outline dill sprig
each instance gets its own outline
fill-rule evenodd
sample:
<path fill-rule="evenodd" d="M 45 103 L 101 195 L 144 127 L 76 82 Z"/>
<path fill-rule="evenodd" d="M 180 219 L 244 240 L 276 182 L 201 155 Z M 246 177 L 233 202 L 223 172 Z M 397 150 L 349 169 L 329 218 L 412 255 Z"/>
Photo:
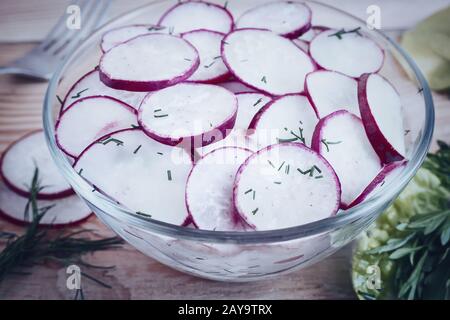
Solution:
<path fill-rule="evenodd" d="M 342 29 L 338 31 L 337 32 L 330 35 L 328 35 L 328 37 L 332 37 L 335 36 L 340 40 L 342 40 L 342 36 L 346 34 L 349 34 L 354 33 L 360 36 L 362 36 L 362 34 L 360 32 L 361 27 L 357 27 L 357 28 L 350 30 L 346 31 L 345 29 Z"/>
<path fill-rule="evenodd" d="M 80 235 L 85 234 L 92 233 L 92 230 L 82 230 L 71 232 L 61 232 L 55 236 L 50 235 L 47 230 L 39 228 L 39 223 L 52 206 L 42 208 L 38 208 L 37 198 L 37 194 L 42 188 L 39 183 L 39 171 L 36 167 L 30 188 L 30 196 L 24 212 L 24 216 L 32 215 L 32 218 L 23 235 L 19 236 L 12 233 L 3 232 L 2 240 L 6 239 L 6 246 L 0 254 L 0 282 L 9 274 L 19 272 L 50 260 L 55 261 L 63 265 L 72 264 L 79 264 L 87 267 L 104 268 L 112 268 L 108 267 L 93 266 L 83 261 L 82 256 L 87 253 L 117 248 L 124 242 L 119 237 L 113 237 L 94 240 Z"/>

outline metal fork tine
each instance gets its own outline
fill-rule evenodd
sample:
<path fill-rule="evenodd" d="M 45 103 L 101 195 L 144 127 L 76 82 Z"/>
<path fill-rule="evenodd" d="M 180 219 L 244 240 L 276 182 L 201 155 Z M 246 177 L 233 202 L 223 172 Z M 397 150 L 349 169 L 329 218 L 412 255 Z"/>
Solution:
<path fill-rule="evenodd" d="M 100 21 L 102 16 L 106 13 L 107 8 L 110 4 L 110 0 L 95 0 L 96 5 L 91 11 L 89 15 L 84 17 L 82 21 L 82 29 L 80 30 L 60 47 L 53 53 L 55 56 L 59 56 L 60 58 L 64 58 L 65 54 L 73 49 L 86 37 L 92 32 Z"/>
<path fill-rule="evenodd" d="M 49 31 L 44 39 L 38 46 L 46 51 L 47 50 L 55 43 L 58 36 L 66 31 L 66 23 L 67 17 L 64 13 L 62 15 L 52 29 Z M 72 1 L 72 5 L 73 4 L 80 6 L 85 4 L 86 0 L 74 0 L 76 1 Z M 81 1 L 84 4 L 80 4 Z"/>

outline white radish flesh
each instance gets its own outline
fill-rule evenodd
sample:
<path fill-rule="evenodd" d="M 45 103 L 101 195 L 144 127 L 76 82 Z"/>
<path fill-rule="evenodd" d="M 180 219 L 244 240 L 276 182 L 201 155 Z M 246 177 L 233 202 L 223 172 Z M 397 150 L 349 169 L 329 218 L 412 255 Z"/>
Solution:
<path fill-rule="evenodd" d="M 228 81 L 218 84 L 218 85 L 234 93 L 241 93 L 254 92 L 258 92 L 258 91 L 240 82 L 235 80 L 230 80 L 232 81 Z"/>
<path fill-rule="evenodd" d="M 186 186 L 186 204 L 189 212 L 196 226 L 200 229 L 209 230 L 224 231 L 243 230 L 242 225 L 235 213 L 232 201 L 232 193 L 235 176 L 240 166 L 253 153 L 245 149 L 233 147 L 226 147 L 217 149 L 209 153 L 196 162 L 189 176 Z"/>
<path fill-rule="evenodd" d="M 175 33 L 183 33 L 195 30 L 203 29 L 225 33 L 231 32 L 234 23 L 232 15 L 225 8 L 218 5 L 202 1 L 188 1 L 186 2 L 181 2 L 172 7 L 162 16 L 158 24 L 169 27 Z"/>
<path fill-rule="evenodd" d="M 41 199 L 51 199 L 64 197 L 73 194 L 72 189 L 60 173 L 53 160 L 48 149 L 43 131 L 40 130 L 26 135 L 8 147 L 2 156 L 0 163 L 0 171 L 3 179 L 10 189 L 23 196 L 28 197 L 33 176 L 36 168 L 39 170 L 39 177 L 40 183 L 43 189 L 39 191 L 37 197 Z"/>
<path fill-rule="evenodd" d="M 118 100 L 108 97 L 89 97 L 77 101 L 62 113 L 56 125 L 56 139 L 59 147 L 67 154 L 75 158 L 91 143 L 103 136 L 116 131 L 137 126 L 137 121 L 136 110 Z"/>
<path fill-rule="evenodd" d="M 309 7 L 303 3 L 291 1 L 280 1 L 278 2 L 266 3 L 250 9 L 242 14 L 236 23 L 236 29 L 249 28 L 257 28 L 270 30 L 278 34 L 286 37 L 292 39 L 296 38 L 308 31 L 311 26 L 311 11 Z"/>
<path fill-rule="evenodd" d="M 351 77 L 357 78 L 366 73 L 376 72 L 381 69 L 384 59 L 384 51 L 375 42 L 362 34 L 358 29 L 347 30 L 345 31 L 332 29 L 323 32 L 318 35 L 311 41 L 309 50 L 311 56 L 318 65 L 327 70 L 340 72 Z"/>
<path fill-rule="evenodd" d="M 149 25 L 129 25 L 113 29 L 105 33 L 102 38 L 101 47 L 102 51 L 105 52 L 109 50 L 113 47 L 117 45 L 127 41 L 135 37 L 146 34 L 151 33 L 168 33 L 170 29 L 163 26 Z"/>
<path fill-rule="evenodd" d="M 222 44 L 222 56 L 225 63 L 236 78 L 245 84 L 257 89 L 270 95 L 280 95 L 303 92 L 304 87 L 304 82 L 306 74 L 314 70 L 315 66 L 309 56 L 291 41 L 266 30 L 254 29 L 242 29 L 230 33 L 224 40 Z"/>
<path fill-rule="evenodd" d="M 396 90 L 388 81 L 378 74 L 366 74 L 360 78 L 358 89 L 359 95 L 359 105 L 362 118 L 369 139 L 380 157 L 384 163 L 388 163 L 404 159 L 405 149 L 404 131 L 402 113 L 402 105 L 400 97 Z"/>
<path fill-rule="evenodd" d="M 132 91 L 147 91 L 158 90 L 185 80 L 189 78 L 199 66 L 199 59 L 197 50 L 185 40 L 175 36 L 164 34 L 149 34 L 136 37 L 128 41 L 114 47 L 103 55 L 100 61 L 99 68 L 101 81 L 111 88 Z"/>
<path fill-rule="evenodd" d="M 334 171 L 324 158 L 312 150 L 299 143 L 282 143 L 284 144 L 273 145 L 259 151 L 246 160 L 237 173 L 233 195 L 236 209 L 238 213 L 248 224 L 256 230 L 272 230 L 296 226 L 305 224 L 332 216 L 337 212 L 340 200 L 340 189 L 339 182 Z"/>
<path fill-rule="evenodd" d="M 37 200 L 37 208 L 42 209 L 52 206 L 46 213 L 41 220 L 39 224 L 42 225 L 58 227 L 59 226 L 66 226 L 81 222 L 88 218 L 91 214 L 91 210 L 87 206 L 77 195 L 72 195 L 60 199 L 50 200 Z M 7 219 L 15 223 L 22 224 L 31 222 L 33 217 L 31 205 L 26 215 L 25 213 L 28 202 L 28 198 L 19 195 L 9 189 L 2 180 L 0 182 L 0 213 Z M 39 174 L 43 173 L 41 170 Z"/>
<path fill-rule="evenodd" d="M 361 120 L 356 116 L 344 110 L 339 110 L 320 120 L 314 133 L 312 144 L 312 148 L 325 157 L 335 170 L 342 187 L 342 207 L 345 208 L 350 204 L 361 194 L 364 189 L 375 177 L 381 169 L 381 165 L 380 160 L 369 141 L 367 137 Z"/>
<path fill-rule="evenodd" d="M 319 117 L 322 118 L 336 111 L 344 109 L 360 117 L 358 98 L 358 82 L 354 79 L 337 72 L 320 70 L 307 75 L 305 85 L 305 91 L 311 103 L 314 107 Z"/>
<path fill-rule="evenodd" d="M 100 79 L 99 71 L 96 69 L 91 71 L 79 79 L 68 92 L 64 100 L 61 110 L 61 113 L 76 101 L 91 96 L 108 96 L 120 100 L 136 109 L 138 109 L 141 102 L 147 93 L 145 92 L 134 92 L 130 91 L 113 89 L 105 85 Z"/>
<path fill-rule="evenodd" d="M 407 163 L 407 161 L 398 161 L 385 166 L 357 198 L 349 205 L 347 209 L 352 207 L 372 197 L 374 193 L 378 192 L 378 190 L 391 183 L 397 178 L 399 173 L 403 170 Z"/>
<path fill-rule="evenodd" d="M 274 100 L 262 108 L 255 116 L 250 124 L 249 128 L 254 130 L 252 136 L 256 139 L 260 147 L 264 147 L 273 144 L 285 142 L 297 142 L 305 144 L 307 146 L 311 146 L 311 141 L 314 130 L 319 120 L 313 108 L 306 97 L 302 95 L 287 95 Z"/>
<path fill-rule="evenodd" d="M 104 193 L 131 210 L 157 220 L 177 225 L 182 225 L 188 216 L 185 204 L 184 192 L 188 175 L 192 167 L 192 163 L 189 154 L 181 148 L 172 148 L 148 138 L 140 129 L 130 129 L 112 134 L 102 142 L 93 144 L 84 151 L 74 166 L 75 170 L 84 178 L 93 185 L 94 190 Z"/>
<path fill-rule="evenodd" d="M 138 121 L 148 135 L 153 138 L 163 143 L 171 145 L 177 145 L 185 139 L 194 139 L 195 145 L 204 146 L 216 141 L 223 139 L 226 135 L 234 126 L 237 113 L 237 99 L 230 91 L 218 86 L 203 84 L 183 83 L 150 94 L 144 99 L 139 110 Z"/>
<path fill-rule="evenodd" d="M 198 51 L 200 60 L 200 64 L 198 68 L 192 76 L 187 80 L 192 82 L 215 83 L 224 81 L 229 78 L 230 74 L 221 57 L 221 42 L 225 34 L 207 30 L 198 30 L 183 34 L 182 37 L 194 46 Z"/>

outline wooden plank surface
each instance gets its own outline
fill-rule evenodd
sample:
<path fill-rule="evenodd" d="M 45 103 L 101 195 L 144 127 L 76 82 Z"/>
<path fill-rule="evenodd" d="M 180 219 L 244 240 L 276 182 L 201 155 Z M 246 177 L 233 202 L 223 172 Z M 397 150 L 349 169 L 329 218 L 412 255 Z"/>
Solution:
<path fill-rule="evenodd" d="M 350 276 L 350 247 L 346 247 L 332 256 L 313 266 L 272 280 L 242 284 L 225 283 L 202 280 L 170 269 L 136 251 L 126 244 L 123 249 L 112 252 L 104 252 L 87 256 L 88 263 L 117 266 L 113 271 L 88 271 L 113 286 L 110 290 L 86 280 L 83 283 L 86 299 L 182 299 L 188 297 L 194 299 L 244 299 L 248 298 L 263 299 L 351 299 L 355 297 L 351 289 Z M 12 76 L 0 76 L 0 153 L 11 142 L 30 130 L 41 127 L 41 111 L 43 97 L 47 83 L 31 82 Z M 74 293 L 68 290 L 65 285 L 66 277 L 65 271 L 56 265 L 51 264 L 34 268 L 31 275 L 10 277 L 0 284 L 0 299 L 71 299 Z M 0 39 L 11 41 L 28 39 L 37 40 L 44 34 L 40 31 L 34 33 L 32 26 L 40 25 L 42 30 L 47 27 L 54 8 L 42 4 L 58 2 L 48 0 L 42 1 L 32 18 L 23 1 L 2 0 L 0 7 L 0 28 L 3 32 Z M 435 139 L 450 140 L 450 103 L 447 95 L 434 94 L 437 117 Z M 32 43 L 0 44 L 0 66 L 20 56 L 32 47 Z M 96 229 L 100 235 L 111 235 L 110 231 L 93 216 L 82 228 Z M 21 232 L 22 228 L 0 220 L 0 230 Z M 396 25 L 396 28 L 405 28 L 417 21 L 418 17 L 412 17 L 408 24 Z M 17 21 L 25 21 L 28 15 L 28 21 L 21 27 Z M 421 10 L 416 4 L 415 12 L 423 12 L 430 9 Z M 440 6 L 446 1 L 436 1 Z M 9 15 L 9 23 L 3 20 Z M 132 5 L 138 5 L 138 1 L 133 1 Z M 408 1 L 409 5 L 418 1 Z M 391 1 L 379 1 L 384 4 Z M 15 37 L 8 38 L 12 33 Z"/>

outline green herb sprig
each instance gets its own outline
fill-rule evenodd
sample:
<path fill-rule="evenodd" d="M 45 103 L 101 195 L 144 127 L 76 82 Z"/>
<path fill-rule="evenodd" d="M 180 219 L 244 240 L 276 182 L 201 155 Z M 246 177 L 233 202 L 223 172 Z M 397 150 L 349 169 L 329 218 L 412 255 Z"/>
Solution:
<path fill-rule="evenodd" d="M 330 35 L 328 35 L 328 37 L 332 37 L 334 36 L 338 38 L 340 40 L 342 40 L 342 36 L 346 34 L 350 34 L 354 33 L 360 36 L 362 36 L 362 34 L 360 32 L 361 27 L 357 27 L 357 28 L 350 30 L 346 31 L 345 29 L 342 29 L 338 31 L 337 32 Z"/>

